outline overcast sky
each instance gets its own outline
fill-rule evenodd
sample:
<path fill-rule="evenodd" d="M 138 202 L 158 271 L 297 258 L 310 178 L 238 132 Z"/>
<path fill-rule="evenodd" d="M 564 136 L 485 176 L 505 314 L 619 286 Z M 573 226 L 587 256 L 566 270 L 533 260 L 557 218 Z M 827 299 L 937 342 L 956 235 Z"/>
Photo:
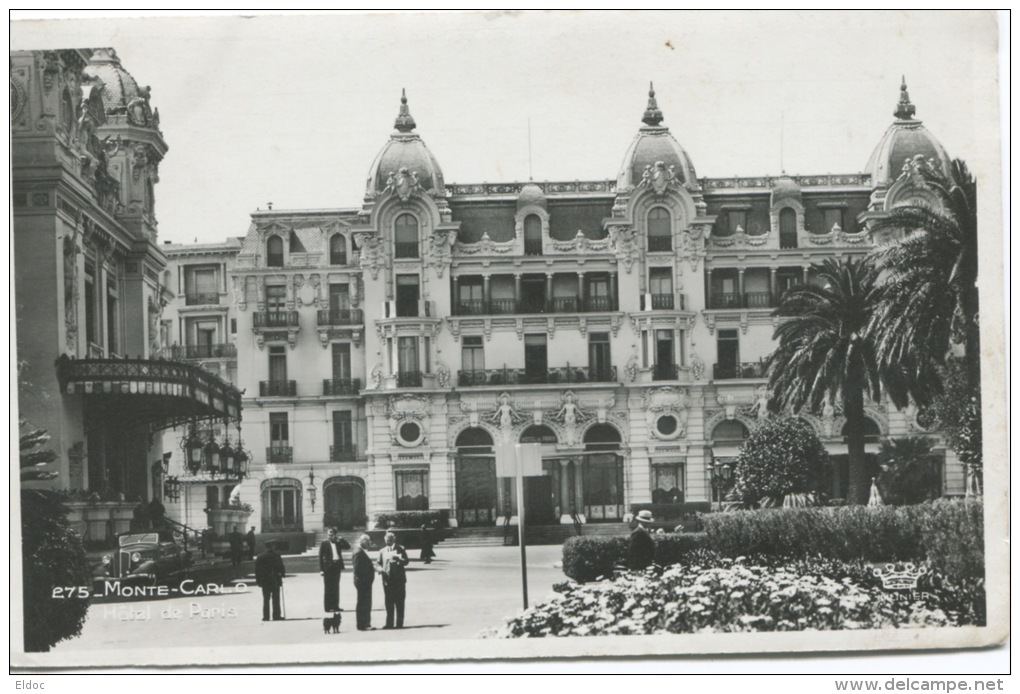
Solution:
<path fill-rule="evenodd" d="M 111 19 L 12 23 L 12 48 L 113 46 L 139 84 L 150 86 L 169 148 L 156 190 L 160 237 L 174 242 L 213 241 L 245 233 L 250 213 L 272 201 L 275 209 L 359 206 L 369 165 L 391 133 L 403 87 L 419 132 L 439 161 L 447 182 L 526 180 L 529 176 L 529 118 L 533 177 L 537 180 L 614 179 L 645 108 L 649 80 L 653 80 L 666 124 L 692 157 L 699 176 L 779 174 L 782 162 L 789 174 L 860 172 L 891 120 L 903 73 L 918 115 L 952 155 L 979 166 L 995 117 L 997 31 L 992 14 L 868 13 L 569 13 L 308 16 L 239 18 Z"/>

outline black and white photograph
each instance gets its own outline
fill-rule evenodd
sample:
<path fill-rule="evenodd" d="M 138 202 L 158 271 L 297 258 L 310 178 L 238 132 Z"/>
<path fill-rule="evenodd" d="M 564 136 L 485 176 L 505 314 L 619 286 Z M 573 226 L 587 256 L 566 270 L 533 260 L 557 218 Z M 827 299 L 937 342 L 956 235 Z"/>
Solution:
<path fill-rule="evenodd" d="M 964 671 L 967 649 L 998 649 L 1009 637 L 1008 475 L 1003 185 L 999 85 L 1001 16 L 991 11 L 419 12 L 12 18 L 10 54 L 10 298 L 12 406 L 11 527 L 11 667 L 24 670 L 324 666 L 457 661 L 528 663 L 683 657 L 688 672 L 740 671 L 740 661 L 699 671 L 699 658 L 784 656 L 760 666 L 795 672 L 809 654 L 816 672 Z M 895 661 L 845 658 L 896 653 Z"/>

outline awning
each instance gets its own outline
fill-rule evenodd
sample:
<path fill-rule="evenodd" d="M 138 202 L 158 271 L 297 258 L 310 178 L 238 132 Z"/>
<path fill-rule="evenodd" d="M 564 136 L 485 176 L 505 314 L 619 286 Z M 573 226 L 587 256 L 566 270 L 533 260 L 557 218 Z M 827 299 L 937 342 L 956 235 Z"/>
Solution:
<path fill-rule="evenodd" d="M 191 363 L 166 360 L 134 359 L 71 359 L 62 355 L 56 362 L 57 374 L 63 392 L 69 394 L 79 393 L 115 416 L 117 422 L 129 424 L 146 424 L 153 431 L 167 428 L 196 419 L 211 418 L 241 420 L 241 392 L 216 376 Z"/>

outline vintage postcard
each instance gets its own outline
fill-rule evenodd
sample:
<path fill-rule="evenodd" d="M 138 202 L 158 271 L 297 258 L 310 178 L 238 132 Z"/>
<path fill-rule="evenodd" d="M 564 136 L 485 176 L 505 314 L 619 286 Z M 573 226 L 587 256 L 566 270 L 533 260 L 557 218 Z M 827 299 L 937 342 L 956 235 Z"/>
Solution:
<path fill-rule="evenodd" d="M 12 289 L 19 469 L 11 471 L 12 666 L 23 669 L 320 665 L 364 663 L 975 649 L 1008 639 L 1008 511 L 997 14 L 990 12 L 399 13 L 387 14 L 31 19 L 10 22 Z"/>

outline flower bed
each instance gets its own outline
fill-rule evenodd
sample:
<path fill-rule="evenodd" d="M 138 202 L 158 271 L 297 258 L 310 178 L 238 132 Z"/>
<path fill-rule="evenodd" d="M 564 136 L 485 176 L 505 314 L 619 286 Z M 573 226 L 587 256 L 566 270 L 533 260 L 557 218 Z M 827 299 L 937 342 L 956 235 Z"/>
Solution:
<path fill-rule="evenodd" d="M 726 559 L 698 551 L 699 562 L 667 568 L 659 578 L 649 573 L 628 572 L 614 580 L 588 584 L 565 583 L 557 587 L 563 594 L 554 600 L 533 606 L 502 626 L 481 634 L 485 637 L 507 638 L 522 637 L 643 634 L 866 629 L 956 625 L 964 621 L 960 615 L 949 615 L 942 609 L 938 593 L 918 593 L 916 599 L 881 589 L 869 575 L 866 565 L 837 562 L 792 562 L 769 566 L 762 562 Z"/>

